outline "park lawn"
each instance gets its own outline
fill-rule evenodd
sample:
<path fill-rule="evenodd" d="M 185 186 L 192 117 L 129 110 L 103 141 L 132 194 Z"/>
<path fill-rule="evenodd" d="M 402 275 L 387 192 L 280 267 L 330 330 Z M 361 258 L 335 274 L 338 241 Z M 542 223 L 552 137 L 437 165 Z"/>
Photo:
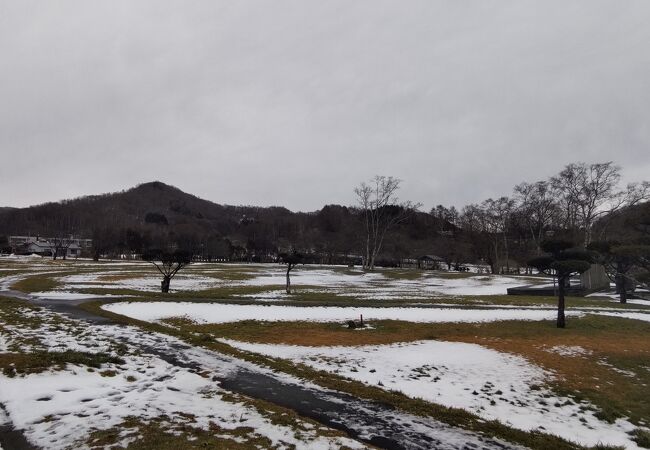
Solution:
<path fill-rule="evenodd" d="M 580 318 L 570 318 L 567 329 L 558 329 L 550 322 L 509 321 L 477 324 L 465 323 L 417 323 L 394 321 L 371 322 L 371 328 L 364 330 L 351 330 L 337 323 L 291 322 L 265 322 L 249 321 L 221 324 L 197 324 L 181 319 L 168 319 L 166 323 L 190 331 L 228 339 L 258 343 L 285 344 L 307 346 L 345 346 L 386 344 L 434 339 L 478 344 L 495 350 L 521 355 L 533 363 L 557 374 L 556 380 L 549 385 L 557 393 L 587 399 L 600 409 L 599 418 L 610 421 L 627 416 L 632 423 L 647 426 L 650 415 L 650 402 L 647 397 L 650 381 L 650 323 L 628 319 L 591 315 Z M 553 348 L 580 347 L 584 354 L 567 356 L 552 350 Z"/>
<path fill-rule="evenodd" d="M 532 307 L 536 306 L 557 307 L 558 299 L 554 296 L 539 296 L 507 295 L 466 296 L 457 296 L 445 299 L 446 302 L 464 304 L 473 304 L 478 306 L 482 305 L 486 306 L 495 305 Z M 576 308 L 612 308 L 624 310 L 625 309 L 646 309 L 650 311 L 650 306 L 629 303 L 623 304 L 606 297 L 569 297 L 565 299 L 567 309 Z"/>
<path fill-rule="evenodd" d="M 85 366 L 98 369 L 103 364 L 119 364 L 123 362 L 120 358 L 103 352 L 92 353 L 73 350 L 59 351 L 48 350 L 43 344 L 44 336 L 37 337 L 33 331 L 40 330 L 54 331 L 63 329 L 67 321 L 59 316 L 44 316 L 38 313 L 41 309 L 24 301 L 7 297 L 0 297 L 0 337 L 11 337 L 10 343 L 4 352 L 0 350 L 0 373 L 10 377 L 23 374 L 41 373 L 47 370 L 62 370 L 69 364 Z"/>
<path fill-rule="evenodd" d="M 37 275 L 35 276 L 29 276 L 14 283 L 11 288 L 18 291 L 28 293 L 44 291 L 53 291 L 61 285 L 55 278 L 53 275 Z M 56 276 L 60 276 L 58 273 Z"/>
<path fill-rule="evenodd" d="M 558 449 L 579 449 L 586 448 L 556 436 L 538 431 L 524 431 L 512 428 L 497 421 L 483 419 L 470 412 L 463 409 L 444 406 L 417 398 L 411 398 L 398 391 L 390 391 L 330 373 L 313 369 L 302 364 L 296 364 L 288 360 L 270 357 L 238 349 L 216 339 L 218 334 L 193 331 L 194 324 L 179 322 L 172 324 L 146 322 L 124 316 L 102 309 L 102 305 L 112 302 L 105 300 L 82 303 L 82 308 L 94 313 L 108 317 L 119 323 L 134 325 L 150 331 L 168 334 L 181 339 L 190 344 L 231 355 L 264 367 L 289 374 L 314 383 L 325 388 L 337 390 L 358 397 L 372 400 L 392 406 L 399 410 L 413 414 L 436 419 L 448 424 L 523 445 L 528 448 L 543 450 L 551 448 Z M 599 450 L 620 448 L 611 446 L 597 446 Z M 254 327 L 258 322 L 251 321 L 250 326 Z"/>
<path fill-rule="evenodd" d="M 15 380 L 35 379 L 40 376 L 49 377 L 56 381 L 61 376 L 67 377 L 66 385 L 75 386 L 59 392 L 83 391 L 76 419 L 83 422 L 87 414 L 83 408 L 87 401 L 93 401 L 98 384 L 88 385 L 88 374 L 111 380 L 118 380 L 116 386 L 121 386 L 133 398 L 133 392 L 142 392 L 141 409 L 147 400 L 147 391 L 151 386 L 142 367 L 135 365 L 133 360 L 141 354 L 118 341 L 112 343 L 109 351 L 79 351 L 72 349 L 48 350 L 56 336 L 64 336 L 69 346 L 81 332 L 86 335 L 81 345 L 90 344 L 91 348 L 104 348 L 106 341 L 94 340 L 93 334 L 84 333 L 84 325 L 18 299 L 0 296 L 0 378 Z M 120 423 L 107 429 L 91 428 L 85 436 L 89 448 L 124 447 L 132 450 L 228 448 L 243 450 L 265 448 L 280 448 L 278 430 L 295 440 L 295 448 L 299 448 L 298 444 L 314 442 L 314 446 L 344 448 L 351 442 L 344 433 L 300 416 L 293 411 L 262 401 L 231 393 L 212 391 L 200 391 L 201 398 L 215 398 L 216 404 L 209 412 L 219 417 L 219 404 L 243 404 L 241 415 L 233 427 L 223 427 L 212 421 L 208 428 L 199 425 L 199 418 L 188 411 L 171 409 L 159 417 L 146 419 L 141 416 L 128 416 Z M 33 415 L 39 419 L 33 423 L 37 428 L 39 423 L 59 423 L 59 429 L 65 425 L 59 421 L 70 413 L 39 415 L 37 410 Z M 120 414 L 122 408 L 119 404 L 101 412 L 106 415 Z M 249 421 L 251 410 L 267 420 L 266 425 L 257 420 Z M 59 393 L 53 388 L 53 395 L 44 395 L 35 401 L 49 402 Z M 24 394 L 26 402 L 32 401 L 29 389 L 18 389 Z M 355 442 L 355 448 L 375 448 Z M 10 345 L 3 349 L 3 338 L 9 338 Z M 164 384 L 167 376 L 151 380 Z M 187 402 L 181 399 L 179 408 L 187 408 Z M 64 404 L 63 408 L 75 408 L 74 404 Z M 77 385 L 77 376 L 85 380 Z M 28 339 L 24 337 L 29 334 L 35 335 Z M 135 388 L 122 386 L 132 384 Z M 78 448 L 76 444 L 68 448 Z M 25 381 L 24 386 L 31 386 Z"/>
<path fill-rule="evenodd" d="M 409 304 L 420 305 L 448 304 L 463 307 L 517 306 L 554 308 L 557 303 L 556 297 L 493 295 L 458 295 L 420 294 L 413 296 L 410 292 L 396 293 L 390 298 L 378 299 L 368 298 L 366 290 L 355 285 L 326 287 L 300 284 L 300 278 L 295 279 L 290 296 L 284 293 L 284 284 L 270 284 L 266 285 L 246 284 L 248 280 L 266 268 L 256 267 L 215 265 L 214 269 L 198 265 L 181 272 L 183 277 L 202 276 L 223 280 L 225 284 L 203 289 L 175 291 L 172 279 L 172 293 L 163 295 L 155 291 L 143 291 L 130 286 L 120 286 L 119 282 L 144 277 L 158 277 L 157 271 L 151 265 L 121 266 L 98 265 L 97 267 L 75 266 L 73 262 L 52 265 L 60 269 L 56 272 L 22 274 L 27 277 L 13 283 L 12 288 L 27 293 L 61 290 L 101 296 L 105 294 L 146 298 L 185 300 L 228 300 L 255 303 L 270 293 L 276 295 L 272 300 L 277 304 L 297 302 L 311 306 L 320 305 L 343 306 L 393 306 Z M 627 309 L 650 309 L 649 305 L 628 304 L 624 305 L 607 298 L 567 297 L 567 307 Z M 388 279 L 376 282 L 381 286 L 391 281 L 392 277 L 423 277 L 423 271 L 394 269 L 381 271 Z M 98 274 L 96 281 L 82 282 L 83 287 L 76 287 L 75 283 L 63 284 L 59 279 L 65 275 Z M 483 277 L 484 275 L 461 273 L 436 273 L 435 277 Z M 331 272 L 340 273 L 350 270 L 346 268 L 334 267 Z M 110 283 L 115 283 L 115 287 L 106 287 Z M 380 286 L 377 293 L 383 292 Z"/>
<path fill-rule="evenodd" d="M 152 266 L 149 270 L 142 270 L 143 268 L 137 271 L 129 270 L 131 271 L 111 271 L 97 277 L 96 281 L 89 283 L 100 283 L 113 282 L 132 279 L 148 276 L 157 275 L 158 273 Z"/>

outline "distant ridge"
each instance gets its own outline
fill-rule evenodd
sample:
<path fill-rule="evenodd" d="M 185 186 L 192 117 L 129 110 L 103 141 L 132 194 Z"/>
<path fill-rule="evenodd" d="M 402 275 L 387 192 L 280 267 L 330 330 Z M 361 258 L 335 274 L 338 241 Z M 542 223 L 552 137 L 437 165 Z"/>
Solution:
<path fill-rule="evenodd" d="M 280 206 L 266 207 L 224 205 L 200 198 L 160 181 L 152 181 L 118 192 L 87 196 L 23 208 L 0 207 L 0 238 L 11 235 L 73 236 L 107 242 L 115 254 L 143 247 L 158 239 L 190 247 L 199 253 L 209 249 L 213 253 L 233 255 L 233 252 L 244 252 L 248 255 L 272 255 L 293 248 L 324 255 L 322 261 L 333 261 L 336 255 L 360 255 L 363 251 L 364 224 L 362 215 L 353 206 L 327 205 L 315 212 L 294 212 Z M 457 234 L 462 237 L 462 230 L 428 213 L 418 212 L 391 230 L 385 241 L 383 253 L 387 259 L 394 261 L 445 252 L 452 255 L 458 252 L 467 252 L 474 243 L 453 238 Z M 602 220 L 596 227 L 602 230 L 617 230 L 616 234 L 630 237 L 650 234 L 650 203 L 645 203 L 618 212 L 607 220 Z"/>
<path fill-rule="evenodd" d="M 116 227 L 136 227 L 148 224 L 147 217 L 164 216 L 167 224 L 172 227 L 183 226 L 193 228 L 200 233 L 223 229 L 224 224 L 231 222 L 238 223 L 242 216 L 253 214 L 262 216 L 267 211 L 277 214 L 293 214 L 288 209 L 279 207 L 258 207 L 221 205 L 184 192 L 178 188 L 159 181 L 153 181 L 138 185 L 125 191 L 96 195 L 92 195 L 56 202 L 50 202 L 24 208 L 0 208 L 0 234 L 37 233 L 58 233 L 68 229 L 79 235 L 91 235 L 94 229 L 112 224 Z"/>

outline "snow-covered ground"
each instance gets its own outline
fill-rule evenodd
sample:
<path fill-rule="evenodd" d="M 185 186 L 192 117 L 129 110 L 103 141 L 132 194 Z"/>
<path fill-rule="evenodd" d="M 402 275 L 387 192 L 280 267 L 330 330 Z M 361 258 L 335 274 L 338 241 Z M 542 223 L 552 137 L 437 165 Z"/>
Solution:
<path fill-rule="evenodd" d="M 638 312 L 598 312 L 599 315 L 603 315 L 615 317 L 631 319 L 645 321 L 650 323 L 650 313 Z"/>
<path fill-rule="evenodd" d="M 67 350 L 114 353 L 118 347 L 125 363 L 105 363 L 101 369 L 88 370 L 85 366 L 69 365 L 61 370 L 49 370 L 42 373 L 8 377 L 0 374 L 0 401 L 9 415 L 5 417 L 0 414 L 0 423 L 11 423 L 14 428 L 21 430 L 31 443 L 46 449 L 85 448 L 84 442 L 93 431 L 109 429 L 134 416 L 144 422 L 164 416 L 170 427 L 183 424 L 206 430 L 215 425 L 226 431 L 250 426 L 248 437 L 264 436 L 280 448 L 337 449 L 343 447 L 366 448 L 358 442 L 344 437 L 326 437 L 319 431 L 327 429 L 297 419 L 293 427 L 276 423 L 271 415 L 233 399 L 230 393 L 220 387 L 213 377 L 222 377 L 236 368 L 232 360 L 205 350 L 188 348 L 183 354 L 198 370 L 172 365 L 155 355 L 140 352 L 141 348 L 170 348 L 181 344 L 177 339 L 164 335 L 143 332 L 133 327 L 88 325 L 47 311 L 21 308 L 21 316 L 39 321 L 40 325 L 24 327 L 4 323 L 0 333 L 7 344 L 24 352 L 37 350 L 60 351 Z M 120 443 L 128 444 L 128 438 Z M 241 436 L 232 439 L 241 441 Z"/>
<path fill-rule="evenodd" d="M 448 406 L 467 409 L 486 419 L 495 419 L 514 427 L 525 430 L 539 429 L 591 447 L 599 443 L 624 446 L 631 449 L 638 448 L 626 433 L 636 427 L 623 419 L 611 424 L 598 420 L 591 411 L 585 409 L 589 404 L 558 396 L 549 390 L 540 386 L 554 376 L 518 356 L 498 352 L 473 344 L 431 341 L 374 346 L 348 347 L 308 347 L 281 345 L 255 344 L 223 340 L 227 343 L 241 349 L 290 360 L 390 390 L 397 390 L 412 397 L 420 398 Z"/>
<path fill-rule="evenodd" d="M 186 414 L 194 415 L 191 425 L 206 430 L 215 425 L 228 431 L 241 427 L 252 427 L 255 434 L 268 437 L 274 445 L 293 445 L 303 448 L 339 448 L 343 445 L 360 448 L 358 443 L 349 439 L 311 436 L 306 439 L 297 439 L 293 428 L 277 425 L 253 408 L 240 403 L 223 400 L 224 391 L 208 378 L 171 365 L 153 356 L 127 357 L 116 376 L 102 376 L 100 372 L 88 372 L 82 367 L 69 366 L 68 370 L 10 378 L 1 377 L 0 400 L 6 407 L 14 427 L 24 430 L 29 440 L 40 447 L 49 449 L 82 448 L 82 443 L 92 430 L 107 429 L 118 425 L 127 417 L 134 416 L 145 422 L 165 415 L 170 423 L 188 422 Z"/>
<path fill-rule="evenodd" d="M 30 294 L 33 296 L 39 298 L 53 299 L 70 300 L 83 300 L 87 299 L 108 298 L 118 297 L 122 298 L 126 296 L 117 296 L 110 294 L 88 294 L 76 292 L 62 291 L 56 291 L 37 292 Z"/>
<path fill-rule="evenodd" d="M 158 276 L 143 276 L 137 273 L 133 274 L 131 278 L 124 278 L 108 281 L 104 278 L 113 274 L 99 273 L 71 275 L 58 278 L 57 281 L 63 284 L 62 290 L 71 289 L 79 290 L 84 289 L 125 289 L 152 292 L 160 292 L 161 278 Z M 172 279 L 171 286 L 173 291 L 192 291 L 203 290 L 218 286 L 223 284 L 219 279 L 209 277 L 185 274 L 179 274 Z M 122 271 L 114 274 L 115 275 L 128 277 L 131 274 L 127 271 Z"/>
<path fill-rule="evenodd" d="M 151 322 L 173 317 L 183 317 L 199 323 L 223 323 L 247 320 L 278 321 L 342 322 L 358 319 L 363 315 L 364 320 L 398 320 L 414 322 L 488 322 L 508 320 L 552 320 L 556 315 L 555 311 L 540 309 L 481 309 L 394 307 L 308 307 L 265 305 L 241 305 L 214 303 L 171 302 L 121 302 L 103 305 L 102 308 L 108 311 L 137 319 Z M 580 312 L 570 311 L 566 313 L 575 316 L 584 314 Z"/>
<path fill-rule="evenodd" d="M 600 442 L 637 449 L 626 433 L 635 427 L 622 419 L 611 425 L 600 421 L 585 406 L 538 387 L 554 376 L 520 358 L 474 345 L 432 341 L 379 346 L 318 348 L 227 342 L 239 348 L 284 358 L 445 405 L 468 409 L 487 419 L 497 419 L 519 429 L 540 429 L 590 446 Z M 256 410 L 224 398 L 227 393 L 210 379 L 216 374 L 223 376 L 232 366 L 198 348 L 189 353 L 210 373 L 206 379 L 194 371 L 174 366 L 151 354 L 127 353 L 124 364 L 103 367 L 115 371 L 115 376 L 105 376 L 75 365 L 62 370 L 9 378 L 0 375 L 0 402 L 6 406 L 12 423 L 23 430 L 31 441 L 46 448 L 61 448 L 75 444 L 94 429 L 105 429 L 118 424 L 129 414 L 148 420 L 165 414 L 173 421 L 183 421 L 177 411 L 195 414 L 197 426 L 206 429 L 211 421 L 226 429 L 248 425 L 258 434 L 302 448 L 336 448 L 342 445 L 358 446 L 358 442 L 307 434 L 306 441 L 294 437 L 294 429 L 273 424 L 268 417 Z M 556 311 L 546 307 L 495 306 L 484 309 L 396 307 L 304 307 L 267 304 L 241 305 L 214 303 L 126 301 L 104 305 L 103 309 L 137 319 L 154 322 L 173 317 L 185 317 L 198 323 L 225 323 L 245 320 L 343 322 L 350 320 L 400 320 L 412 322 L 487 322 L 511 320 L 554 320 Z M 428 271 L 410 279 L 390 276 L 390 270 L 367 273 L 340 267 L 298 268 L 292 275 L 292 283 L 298 290 L 331 293 L 363 299 L 413 299 L 504 294 L 508 287 L 545 281 L 541 278 L 480 275 L 457 277 Z M 61 286 L 55 290 L 33 294 L 37 298 L 78 300 L 109 296 L 114 288 L 158 292 L 161 278 L 142 269 L 151 267 L 141 262 L 115 263 L 74 262 L 83 267 L 83 273 L 68 275 L 70 264 L 57 265 L 40 258 L 10 258 L 7 276 L 0 278 L 0 289 L 5 289 L 26 275 L 9 275 L 13 269 L 54 275 Z M 57 324 L 29 331 L 9 325 L 0 327 L 0 352 L 31 350 L 24 336 L 39 339 L 41 348 L 51 351 L 71 349 L 88 352 L 114 352 L 115 342 L 136 342 L 146 335 L 132 327 L 63 325 Z M 233 276 L 233 265 L 197 264 L 172 280 L 172 291 L 196 291 L 227 286 L 259 286 L 264 292 L 241 296 L 267 302 L 290 299 L 278 285 L 284 285 L 284 268 L 278 265 L 234 265 L 234 273 L 246 273 L 245 277 Z M 630 300 L 638 309 L 619 310 L 605 307 L 568 310 L 570 317 L 593 313 L 628 319 L 650 321 L 650 314 L 641 308 L 650 302 Z M 566 345 L 546 349 L 563 357 L 588 358 L 590 354 L 581 347 Z M 84 294 L 83 289 L 107 289 L 106 295 Z M 24 309 L 25 318 L 45 313 Z M 174 345 L 167 336 L 154 345 Z"/>
<path fill-rule="evenodd" d="M 291 277 L 294 288 L 371 300 L 415 299 L 470 295 L 475 296 L 505 294 L 509 287 L 546 282 L 545 278 L 432 272 L 425 272 L 385 269 L 369 273 L 356 269 L 349 269 L 337 266 L 300 267 L 293 271 Z M 9 270 L 21 269 L 43 274 L 43 270 L 62 271 L 78 268 L 82 273 L 54 278 L 61 285 L 54 292 L 75 292 L 91 289 L 117 290 L 122 289 L 152 292 L 159 291 L 161 279 L 149 263 L 137 262 L 104 262 L 80 261 L 57 263 L 42 258 L 38 260 L 25 258 L 0 261 Z M 249 298 L 271 299 L 290 299 L 285 293 L 276 288 L 285 284 L 285 268 L 277 264 L 238 265 L 232 264 L 193 264 L 178 274 L 171 282 L 172 292 L 197 291 L 227 286 L 244 287 L 277 287 L 259 295 L 241 294 Z"/>
<path fill-rule="evenodd" d="M 390 270 L 367 273 L 360 270 L 352 270 L 344 272 L 325 269 L 296 270 L 292 275 L 292 284 L 334 290 L 341 295 L 348 295 L 366 299 L 392 299 L 400 297 L 415 298 L 449 295 L 492 295 L 505 294 L 508 288 L 539 282 L 539 278 L 484 275 L 454 278 L 454 274 L 431 272 L 423 272 L 415 279 L 404 279 L 389 277 Z M 275 285 L 284 285 L 284 271 L 274 268 L 266 268 L 254 278 L 244 281 L 246 285 L 258 286 Z M 351 290 L 346 294 L 345 289 Z"/>

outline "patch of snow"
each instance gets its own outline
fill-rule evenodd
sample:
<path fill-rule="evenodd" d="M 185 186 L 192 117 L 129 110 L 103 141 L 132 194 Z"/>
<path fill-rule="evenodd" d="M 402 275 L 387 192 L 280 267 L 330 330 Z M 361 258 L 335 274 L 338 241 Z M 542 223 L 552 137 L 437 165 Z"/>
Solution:
<path fill-rule="evenodd" d="M 634 312 L 627 312 L 623 313 L 613 312 L 597 312 L 598 315 L 610 316 L 614 317 L 618 317 L 643 321 L 650 322 L 650 313 Z"/>
<path fill-rule="evenodd" d="M 627 370 L 619 369 L 621 368 L 616 367 L 604 359 L 600 359 L 597 364 L 607 367 L 611 370 L 627 377 L 632 378 L 637 378 L 637 374 L 635 372 Z"/>
<path fill-rule="evenodd" d="M 253 344 L 227 340 L 222 341 L 241 349 L 290 360 L 386 389 L 399 391 L 414 398 L 420 398 L 451 407 L 465 408 L 488 420 L 498 420 L 510 426 L 524 430 L 539 430 L 558 435 L 581 444 L 591 446 L 601 443 L 624 446 L 631 449 L 638 448 L 630 439 L 627 432 L 636 428 L 627 421 L 619 420 L 613 425 L 597 419 L 592 411 L 584 411 L 585 403 L 578 403 L 566 397 L 560 397 L 542 386 L 552 375 L 518 356 L 502 353 L 473 344 L 450 342 L 426 341 L 404 344 L 351 347 L 306 347 L 283 345 Z"/>
<path fill-rule="evenodd" d="M 611 299 L 616 303 L 620 303 L 620 296 L 614 292 L 598 292 L 587 295 L 587 297 L 594 298 L 600 298 Z M 650 300 L 638 299 L 627 299 L 627 304 L 633 304 L 646 306 L 650 306 Z"/>
<path fill-rule="evenodd" d="M 160 291 L 161 281 L 161 277 L 155 276 L 135 276 L 132 278 L 119 279 L 114 281 L 105 281 L 100 278 L 104 276 L 112 273 L 95 273 L 93 274 L 83 274 L 66 276 L 59 279 L 64 285 L 62 289 L 66 290 L 75 289 L 128 289 L 152 292 Z M 171 281 L 170 289 L 172 292 L 177 291 L 194 291 L 207 289 L 225 284 L 221 280 L 211 277 L 187 275 L 177 275 Z M 122 271 L 115 274 L 124 274 Z"/>
<path fill-rule="evenodd" d="M 110 294 L 88 294 L 65 291 L 48 291 L 44 292 L 37 292 L 30 295 L 39 298 L 49 299 L 68 300 L 79 300 L 99 298 L 111 298 L 118 297 L 122 298 L 127 296 L 114 295 Z"/>
<path fill-rule="evenodd" d="M 12 253 L 12 254 L 0 256 L 0 258 L 4 259 L 15 260 L 35 260 L 42 259 L 43 257 L 34 253 L 29 255 L 17 255 Z"/>
<path fill-rule="evenodd" d="M 287 294 L 285 290 L 272 290 L 254 294 L 246 294 L 236 295 L 237 297 L 244 298 L 253 298 L 257 300 L 264 301 L 276 301 L 290 299 L 289 295 Z"/>
<path fill-rule="evenodd" d="M 556 346 L 544 350 L 550 353 L 554 353 L 560 355 L 560 356 L 573 357 L 586 355 L 590 355 L 593 352 L 580 346 L 566 346 L 560 345 Z"/>
<path fill-rule="evenodd" d="M 8 350 L 8 341 L 6 337 L 1 333 L 0 334 L 0 353 L 9 351 Z"/>
<path fill-rule="evenodd" d="M 511 320 L 552 320 L 556 314 L 553 310 L 533 309 L 453 309 L 449 308 L 361 307 L 310 307 L 263 305 L 242 305 L 211 303 L 171 302 L 120 302 L 103 305 L 102 308 L 111 312 L 150 322 L 172 317 L 185 317 L 198 323 L 223 323 L 247 320 L 274 321 L 297 321 L 338 322 L 356 319 L 363 315 L 365 321 L 378 320 L 398 320 L 414 322 L 487 322 Z M 568 311 L 568 315 L 577 316 L 583 313 Z"/>
<path fill-rule="evenodd" d="M 647 306 L 650 306 L 650 300 L 638 299 L 629 299 L 628 298 L 627 303 L 632 304 Z"/>
<path fill-rule="evenodd" d="M 340 295 L 356 296 L 361 298 L 381 300 L 407 296 L 413 297 L 449 295 L 492 295 L 505 294 L 507 288 L 519 286 L 524 282 L 535 283 L 541 281 L 537 278 L 533 278 L 487 275 L 453 278 L 437 272 L 423 272 L 415 280 L 395 279 L 386 276 L 391 270 L 371 272 L 350 271 L 346 273 L 337 272 L 330 269 L 309 269 L 296 271 L 291 277 L 293 286 L 310 286 L 331 289 L 339 289 L 346 288 L 350 292 L 341 292 Z M 252 279 L 246 280 L 243 284 L 255 286 L 283 285 L 285 281 L 285 275 L 283 271 L 278 269 L 267 269 Z"/>

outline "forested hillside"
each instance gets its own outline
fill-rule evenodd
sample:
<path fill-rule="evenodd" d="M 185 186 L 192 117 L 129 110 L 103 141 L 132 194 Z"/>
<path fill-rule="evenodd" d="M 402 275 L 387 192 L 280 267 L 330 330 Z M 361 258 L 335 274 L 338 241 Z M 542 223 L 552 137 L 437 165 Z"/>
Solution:
<path fill-rule="evenodd" d="M 229 206 L 204 200 L 158 181 L 144 184 L 122 192 L 85 197 L 19 209 L 0 208 L 0 245 L 11 235 L 72 236 L 93 239 L 93 256 L 139 255 L 148 248 L 170 246 L 188 250 L 201 259 L 252 261 L 274 261 L 281 252 L 298 251 L 306 255 L 308 261 L 326 263 L 359 262 L 360 258 L 373 259 L 368 246 L 376 247 L 377 265 L 397 265 L 427 255 L 437 255 L 439 264 L 452 268 L 463 264 L 480 262 L 489 265 L 493 272 L 516 270 L 532 257 L 539 255 L 542 241 L 561 238 L 585 246 L 594 241 L 636 243 L 650 239 L 650 183 L 644 182 L 619 187 L 620 168 L 609 162 L 588 165 L 581 163 L 567 165 L 560 173 L 545 180 L 519 183 L 511 195 L 467 205 L 460 209 L 438 205 L 427 214 L 410 202 L 397 203 L 396 196 L 400 181 L 391 177 L 376 177 L 354 190 L 358 198 L 355 206 L 327 205 L 315 212 L 294 212 L 282 207 Z M 379 188 L 392 190 L 384 200 L 373 198 Z"/>
<path fill-rule="evenodd" d="M 72 235 L 94 239 L 99 253 L 140 253 L 144 247 L 167 241 L 212 258 L 265 260 L 292 248 L 319 254 L 322 261 L 341 260 L 343 255 L 360 255 L 363 238 L 363 224 L 358 209 L 332 204 L 312 213 L 292 212 L 282 207 L 228 206 L 207 201 L 160 182 L 150 182 L 122 192 L 78 198 L 57 203 L 51 203 L 25 208 L 0 211 L 0 235 L 26 234 L 47 236 Z M 394 230 L 385 248 L 386 257 L 392 259 L 404 258 L 412 254 L 431 253 L 438 231 L 450 227 L 427 213 L 416 213 Z"/>

